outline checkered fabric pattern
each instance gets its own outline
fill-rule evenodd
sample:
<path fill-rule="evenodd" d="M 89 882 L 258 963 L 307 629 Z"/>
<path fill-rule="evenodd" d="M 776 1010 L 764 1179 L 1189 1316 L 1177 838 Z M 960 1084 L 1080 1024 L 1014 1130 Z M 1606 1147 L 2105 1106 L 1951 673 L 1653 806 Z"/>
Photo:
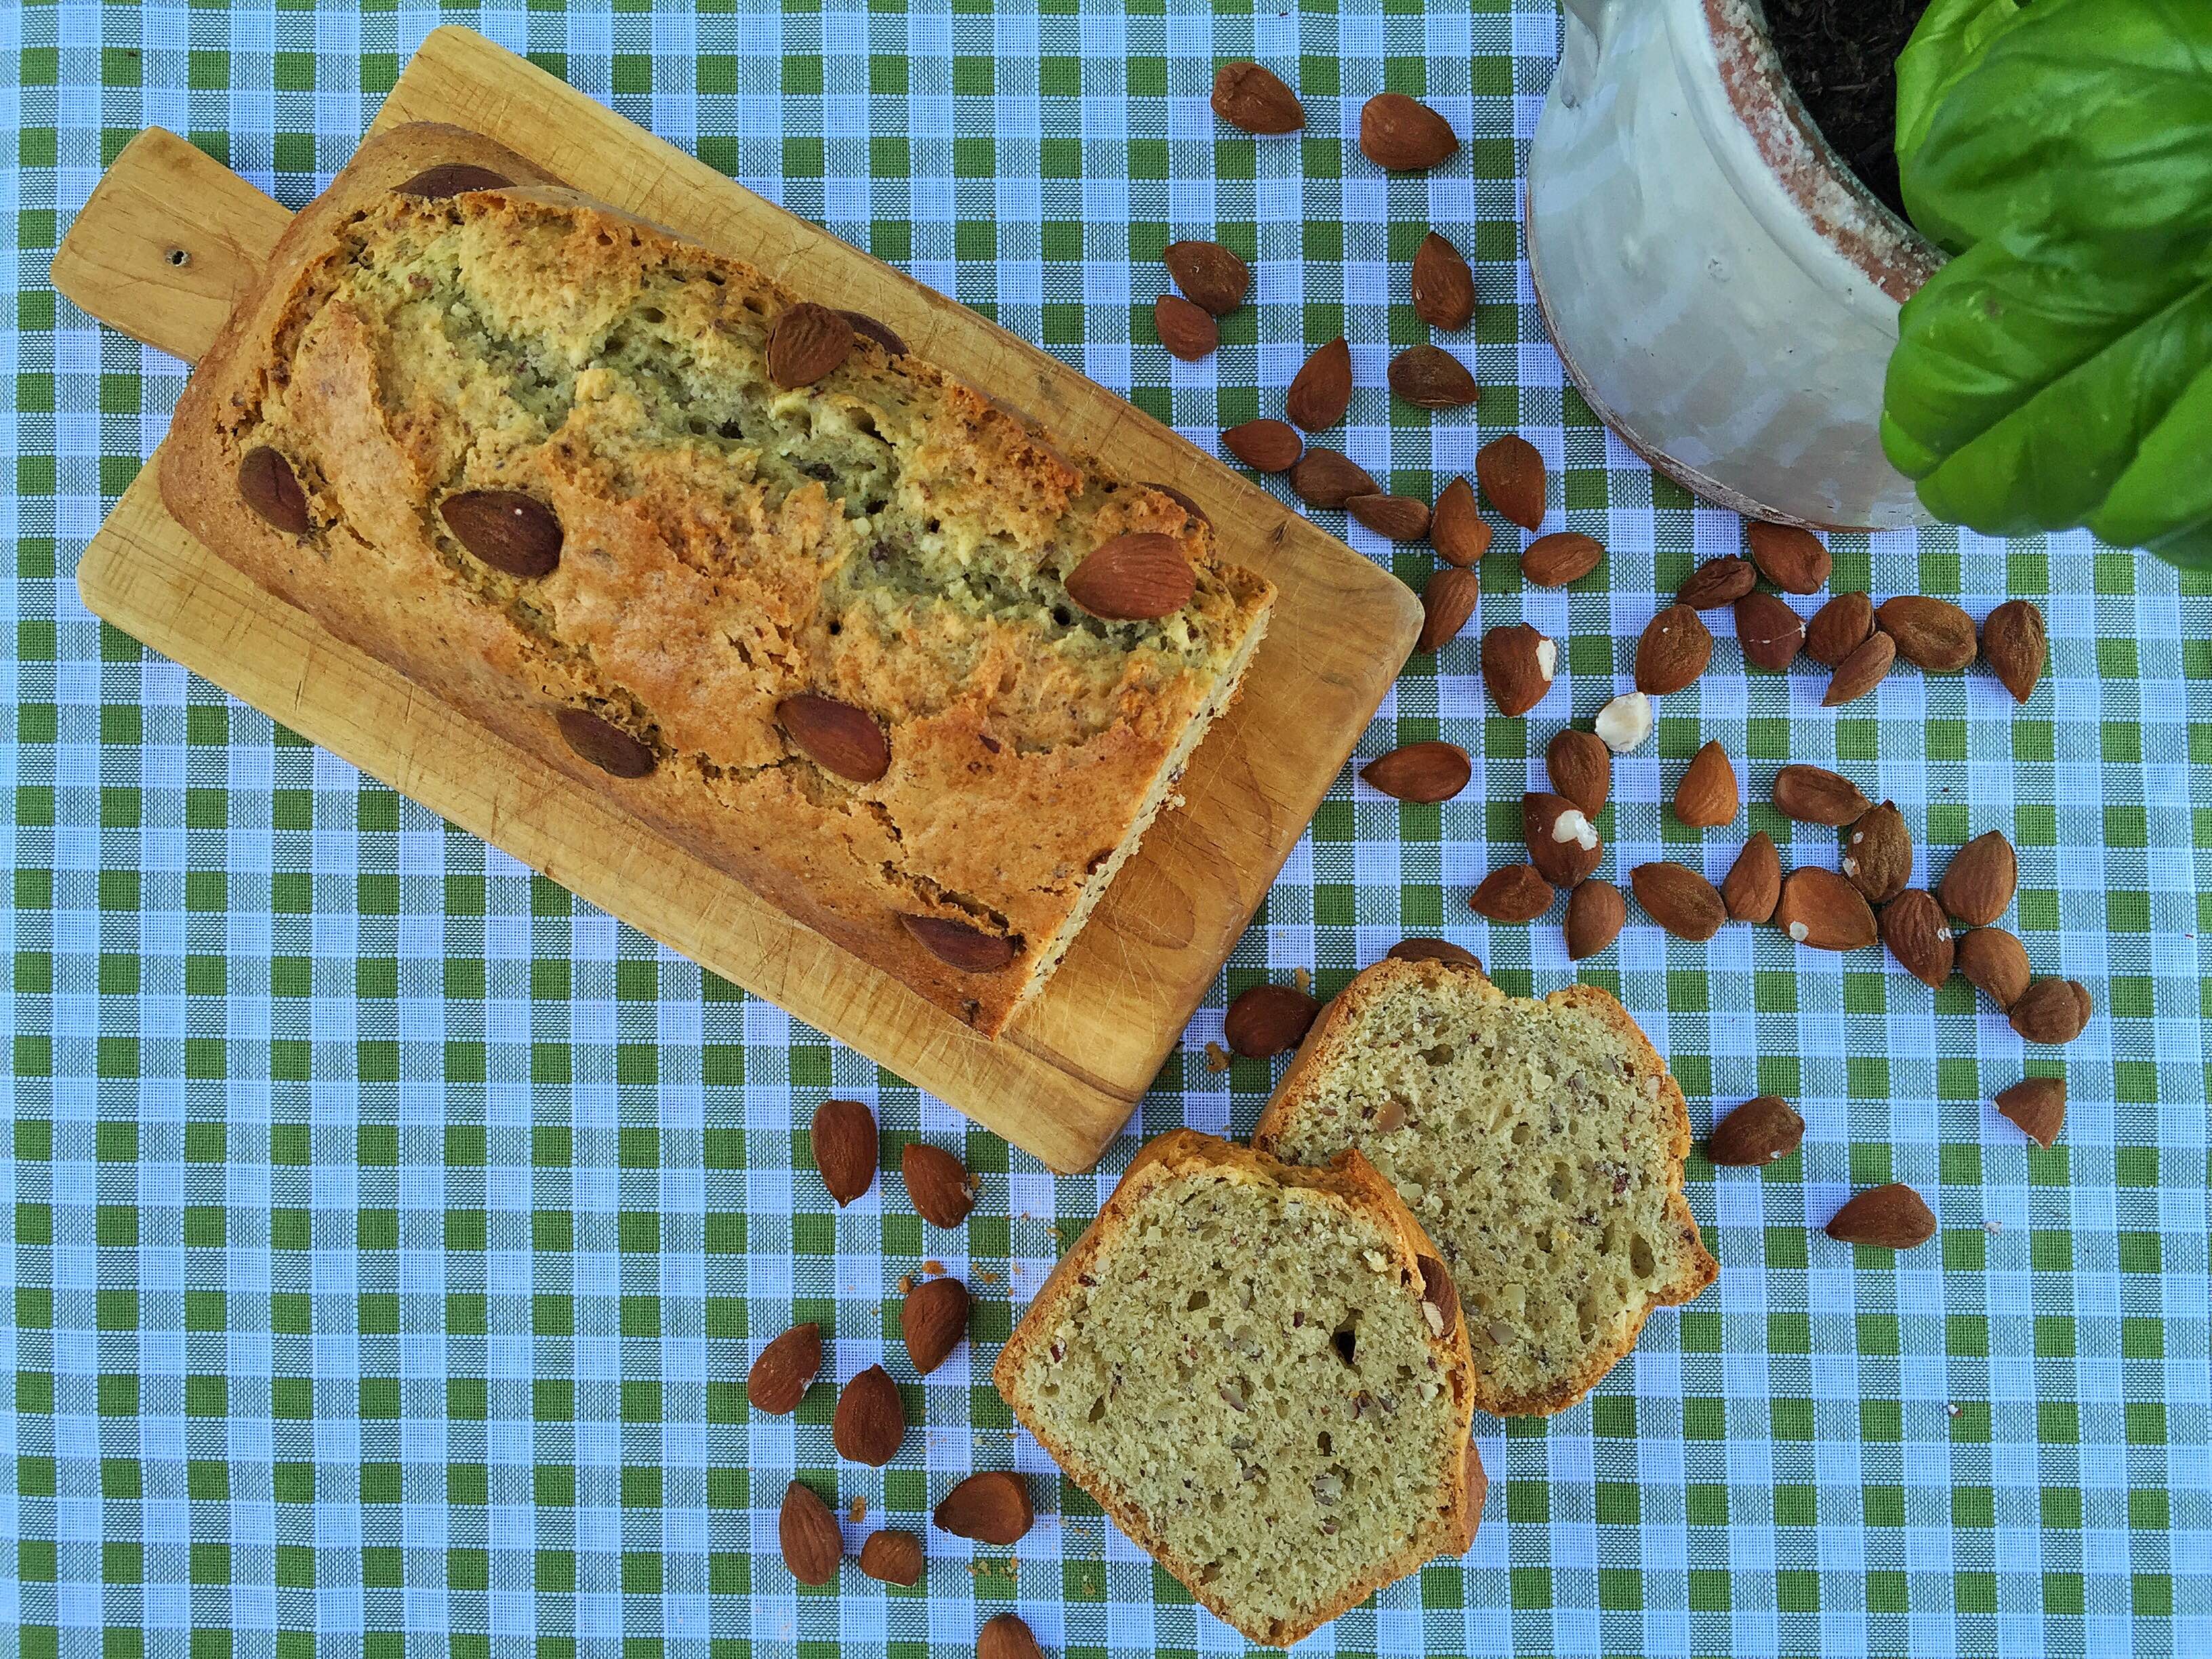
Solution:
<path fill-rule="evenodd" d="M 1464 941 L 1516 993 L 1571 981 L 1556 924 L 1486 928 L 1464 904 L 1485 870 L 1518 857 L 1518 805 L 1552 731 L 1613 694 L 1656 596 L 1739 538 L 1738 522 L 1652 477 L 1564 389 L 1518 258 L 1516 173 L 1558 46 L 1549 0 L 1308 0 L 1289 10 L 1142 0 L 619 0 L 612 14 L 515 5 L 157 0 L 0 11 L 0 96 L 14 139 L 0 173 L 16 289 L 7 379 L 6 789 L 7 1306 L 0 1314 L 0 1646 L 33 1656 L 964 1654 L 984 1617 L 1018 1607 L 1055 1655 L 1224 1652 L 1242 1647 L 1013 1431 L 986 1371 L 1013 1317 L 1146 1136 L 1174 1125 L 1249 1131 L 1274 1067 L 1203 1064 L 1230 994 L 1308 966 L 1325 994 L 1409 930 Z M 1567 642 L 1560 684 L 1528 720 L 1495 719 L 1475 677 L 1475 632 L 1409 666 L 1361 750 L 1441 734 L 1477 756 L 1474 785 L 1445 806 L 1399 805 L 1343 777 L 1133 1125 L 1095 1174 L 1059 1180 L 906 1084 L 650 943 L 87 617 L 70 580 L 77 552 L 164 431 L 180 366 L 93 325 L 45 285 L 51 251 L 105 163 L 143 124 L 167 125 L 297 206 L 343 161 L 416 40 L 450 21 L 470 22 L 713 164 L 1046 346 L 1195 439 L 1268 412 L 1310 344 L 1347 333 L 1359 375 L 1345 446 L 1398 491 L 1431 497 L 1490 434 L 1526 433 L 1564 485 L 1553 518 L 1608 544 L 1604 574 L 1567 592 L 1524 591 L 1502 535 L 1478 626 L 1527 617 Z M 1479 1541 L 1328 1626 L 1310 1649 L 1352 1653 L 2172 1655 L 2212 1653 L 2212 1358 L 2208 1358 L 2206 927 L 2212 912 L 2212 586 L 2073 536 L 2008 544 L 1939 532 L 1836 539 L 1835 587 L 2039 601 L 2051 619 L 2051 673 L 2021 712 L 1986 676 L 1895 676 L 1871 701 L 1822 712 L 1814 677 L 1746 674 L 1723 616 L 1714 667 L 1618 769 L 1607 873 L 1660 855 L 1724 872 L 1744 831 L 1687 832 L 1662 810 L 1689 754 L 1717 736 L 1789 861 L 1833 861 L 1834 846 L 1759 805 L 1784 757 L 1835 765 L 1905 811 L 1929 875 L 1972 833 L 2002 828 L 2021 849 L 2017 928 L 2039 970 L 2086 981 L 2097 1017 L 2070 1048 L 2030 1051 L 1959 981 L 1932 994 L 1881 957 L 1802 954 L 1771 928 L 1681 945 L 1640 918 L 1583 975 L 1619 993 L 1672 1059 L 1697 1122 L 1764 1091 L 1796 1100 L 1811 1126 L 1802 1152 L 1759 1174 L 1691 1165 L 1691 1198 L 1723 1274 L 1692 1307 L 1662 1316 L 1593 1399 L 1555 1419 L 1478 1425 L 1493 1483 Z M 1415 412 L 1381 391 L 1386 356 L 1424 334 L 1406 302 L 1407 260 L 1432 224 L 1476 262 L 1481 414 Z M 927 1536 L 925 1585 L 796 1588 L 776 1547 L 775 1507 L 794 1473 L 839 1507 Z M 1253 258 L 1257 286 L 1209 362 L 1172 362 L 1151 332 L 1161 246 L 1178 234 L 1218 238 Z M 1364 97 L 1393 88 L 1429 99 L 1468 142 L 1433 175 L 1384 179 L 1346 141 Z M 972 1340 L 924 1382 L 896 1340 L 895 1282 L 934 1258 L 977 1296 Z M 972 1547 L 927 1527 L 929 1505 L 971 1468 L 1026 1470 L 1040 1521 L 1014 1550 Z M 885 1127 L 884 1176 L 843 1212 L 828 1204 L 803 1130 L 825 1095 L 870 1101 Z M 1941 1243 L 1896 1258 L 1832 1243 L 1818 1230 L 1848 1191 L 1894 1176 L 1930 1198 Z M 882 1359 L 915 1425 L 889 1469 L 841 1464 L 829 1444 L 833 1382 Z M 1303 137 L 1255 144 L 1207 112 L 1215 64 L 1252 55 L 1282 71 L 1314 118 Z M 832 1358 L 794 1420 L 750 1416 L 742 1386 L 752 1355 L 795 1319 L 822 1323 Z M 984 1180 L 980 1208 L 957 1232 L 913 1219 L 895 1155 L 911 1136 L 958 1150 Z M 2064 1072 L 2072 1101 L 2064 1139 L 2038 1152 L 1986 1103 L 2026 1071 Z M 1431 557 L 1321 518 L 1416 584 Z"/>

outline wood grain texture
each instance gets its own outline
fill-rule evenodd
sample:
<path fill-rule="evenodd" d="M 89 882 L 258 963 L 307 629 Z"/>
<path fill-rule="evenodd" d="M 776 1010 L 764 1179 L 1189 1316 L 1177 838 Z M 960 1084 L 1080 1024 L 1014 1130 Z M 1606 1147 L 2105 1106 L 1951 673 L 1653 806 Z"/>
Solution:
<path fill-rule="evenodd" d="M 1410 652 L 1420 611 L 1406 586 L 1076 371 L 825 233 L 773 207 L 479 36 L 448 27 L 428 36 L 374 125 L 440 119 L 484 132 L 588 192 L 896 328 L 918 353 L 1039 418 L 1045 428 L 1129 476 L 1173 484 L 1205 507 L 1230 557 L 1267 574 L 1281 596 L 1238 704 L 1206 737 L 1183 781 L 1186 805 L 1155 823 L 1042 994 L 992 1042 L 450 710 L 238 574 L 167 518 L 148 467 L 80 560 L 78 584 L 88 606 L 120 628 L 652 936 L 854 1048 L 1063 1171 L 1087 1167 L 1127 1120 Z M 177 246 L 234 251 L 248 267 L 264 257 L 285 223 L 285 211 L 168 134 L 147 134 L 125 150 L 56 255 L 56 285 L 103 320 L 189 358 L 204 349 L 222 319 L 210 254 L 195 303 L 177 308 L 136 275 Z"/>

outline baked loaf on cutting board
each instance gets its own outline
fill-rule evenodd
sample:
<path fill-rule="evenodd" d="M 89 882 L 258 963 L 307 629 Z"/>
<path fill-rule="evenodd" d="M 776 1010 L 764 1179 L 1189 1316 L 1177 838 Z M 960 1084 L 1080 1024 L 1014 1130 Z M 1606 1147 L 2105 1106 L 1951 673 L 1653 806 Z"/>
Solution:
<path fill-rule="evenodd" d="M 1047 978 L 1236 688 L 1263 631 L 1273 588 L 1218 557 L 1208 522 L 1170 495 L 1054 447 L 1024 422 L 906 350 L 883 325 L 813 303 L 745 265 L 574 193 L 501 145 L 458 129 L 418 124 L 375 137 L 292 227 L 189 384 L 162 455 L 160 484 L 172 514 L 226 559 L 324 625 L 989 1035 Z"/>
<path fill-rule="evenodd" d="M 1682 1189 L 1690 1126 L 1682 1092 L 1644 1034 L 1614 998 L 1589 985 L 1567 988 L 1539 1000 L 1508 997 L 1477 969 L 1444 962 L 1382 959 L 1364 970 L 1326 1007 L 1255 1126 L 1254 1146 L 1297 1164 L 1322 1164 L 1355 1147 L 1390 1182 L 1451 1267 L 1464 1306 L 1480 1407 L 1501 1415 L 1555 1413 L 1578 1401 L 1632 1347 L 1653 1308 L 1689 1301 L 1717 1276 Z"/>
<path fill-rule="evenodd" d="M 1431 1243 L 1387 1183 L 1356 1152 L 1319 1169 L 1297 1169 L 1208 1135 L 1177 1129 L 1150 1142 L 1027 1310 L 994 1368 L 994 1380 L 1015 1415 L 1076 1482 L 1204 1605 L 1255 1642 L 1285 1646 L 1439 1553 L 1464 1553 L 1479 1521 L 1486 1481 L 1470 1434 L 1469 1358 L 1452 1282 Z"/>

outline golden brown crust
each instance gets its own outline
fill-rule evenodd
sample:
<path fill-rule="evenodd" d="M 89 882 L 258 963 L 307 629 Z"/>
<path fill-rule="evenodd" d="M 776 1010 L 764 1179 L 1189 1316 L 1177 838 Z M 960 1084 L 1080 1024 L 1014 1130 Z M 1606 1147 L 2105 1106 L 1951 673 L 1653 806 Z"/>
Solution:
<path fill-rule="evenodd" d="M 1549 1008 L 1582 1008 L 1615 1029 L 1630 1051 L 1638 1076 L 1656 1079 L 1671 1132 L 1667 1150 L 1671 1176 L 1667 1212 L 1686 1245 L 1680 1271 L 1635 1308 L 1617 1344 L 1594 1351 L 1588 1363 L 1540 1395 L 1500 1393 L 1476 1370 L 1476 1404 L 1497 1415 L 1553 1415 L 1577 1404 L 1632 1349 L 1654 1307 L 1688 1303 L 1716 1279 L 1719 1267 L 1704 1244 L 1684 1187 L 1684 1165 L 1692 1141 L 1686 1098 L 1647 1036 L 1618 1000 L 1600 988 L 1577 983 L 1540 999 Z M 1272 1153 L 1298 1110 L 1308 1103 L 1321 1079 L 1352 1050 L 1360 1016 L 1371 1001 L 1411 987 L 1467 994 L 1472 978 L 1484 1000 L 1500 1003 L 1513 1000 L 1471 969 L 1437 960 L 1410 962 L 1385 957 L 1367 968 L 1327 1005 L 1263 1109 L 1254 1131 L 1253 1146 Z"/>
<path fill-rule="evenodd" d="M 1421 1540 L 1304 1621 L 1249 1626 L 1204 1583 L 1196 1566 L 1169 1548 L 1137 1511 L 1112 1494 L 1101 1474 L 1039 1429 L 1025 1411 L 1017 1387 L 1018 1374 L 1050 1334 L 1062 1303 L 1076 1292 L 1091 1263 L 1122 1233 L 1153 1187 L 1198 1170 L 1221 1170 L 1328 1195 L 1384 1223 L 1399 1243 L 1401 1270 L 1419 1283 L 1421 1258 L 1442 1264 L 1435 1247 L 1387 1180 L 1357 1151 L 1348 1151 L 1325 1166 L 1299 1167 L 1195 1130 L 1176 1129 L 1157 1137 L 1141 1149 L 1098 1214 L 1057 1265 L 1023 1315 L 993 1369 L 993 1381 L 1011 1410 L 1068 1475 L 1104 1508 L 1125 1534 L 1159 1561 L 1208 1609 L 1258 1644 L 1286 1647 L 1439 1554 L 1462 1554 L 1471 1546 L 1480 1516 L 1469 1502 L 1469 1481 L 1455 1468 L 1440 1482 L 1439 1510 Z M 1468 1458 L 1480 1460 L 1472 1443 L 1472 1363 L 1464 1320 L 1430 1339 L 1431 1351 L 1448 1376 L 1467 1437 Z"/>
<path fill-rule="evenodd" d="M 1142 532 L 1181 540 L 1203 575 L 1188 615 L 1235 658 L 1129 649 L 1116 678 L 1093 666 L 1079 686 L 1050 649 L 1025 652 L 1012 625 L 981 618 L 970 644 L 947 606 L 935 627 L 839 629 L 821 596 L 836 561 L 855 556 L 851 522 L 818 484 L 748 500 L 695 484 L 696 448 L 678 445 L 643 453 L 619 406 L 588 430 L 573 420 L 538 449 L 501 456 L 483 437 L 485 415 L 406 386 L 419 364 L 394 359 L 385 318 L 346 297 L 350 264 L 373 238 L 466 220 L 494 248 L 552 239 L 580 292 L 666 273 L 713 286 L 756 334 L 798 298 L 750 269 L 578 195 L 499 144 L 459 129 L 417 124 L 375 137 L 285 233 L 260 286 L 240 305 L 191 380 L 161 459 L 161 492 L 173 514 L 224 558 L 347 640 L 988 1035 L 995 1035 L 1056 962 L 1066 933 L 1168 792 L 1182 742 L 1224 704 L 1273 597 L 1263 580 L 1214 561 L 1211 529 L 1164 495 L 1053 450 L 1027 426 L 929 365 L 866 342 L 809 402 L 867 415 L 871 398 L 918 388 L 943 415 L 915 450 L 930 508 L 990 539 L 1028 548 Z M 433 508 L 453 488 L 519 488 L 556 511 L 571 550 L 526 597 L 551 623 L 550 644 L 514 620 L 514 585 L 460 580 Z M 865 785 L 831 775 L 787 740 L 775 714 L 781 698 L 802 691 L 829 696 L 872 714 L 892 737 L 891 769 Z M 313 533 L 275 529 L 241 501 L 239 467 L 272 426 L 298 439 Z M 647 776 L 611 776 L 561 741 L 553 716 L 575 708 L 599 711 L 658 754 Z M 394 187 L 446 162 L 483 167 L 517 184 L 446 204 L 403 205 Z M 905 915 L 960 923 L 1007 945 L 1003 965 L 964 972 L 927 947 Z M 916 669 L 930 652 L 963 664 L 960 676 Z"/>

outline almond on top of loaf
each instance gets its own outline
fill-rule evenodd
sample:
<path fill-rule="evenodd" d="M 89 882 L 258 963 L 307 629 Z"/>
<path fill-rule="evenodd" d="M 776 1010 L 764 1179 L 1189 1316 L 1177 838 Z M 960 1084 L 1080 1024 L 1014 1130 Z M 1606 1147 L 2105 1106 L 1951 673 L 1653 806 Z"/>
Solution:
<path fill-rule="evenodd" d="M 1255 1641 L 1285 1645 L 1437 1553 L 1465 1551 L 1481 1506 L 1481 1467 L 1470 1442 L 1466 1347 L 1446 1274 L 1431 1245 L 1374 1170 L 1354 1154 L 1328 1170 L 1297 1170 L 1212 1137 L 1181 1129 L 1151 1142 L 1027 1311 L 994 1370 L 994 1379 L 1019 1420 L 1133 1540 L 1157 1556 L 1209 1608 Z"/>
<path fill-rule="evenodd" d="M 1653 1307 L 1689 1300 L 1717 1276 L 1683 1192 L 1683 1164 L 1691 1141 L 1686 1103 L 1662 1060 L 1617 1000 L 1594 988 L 1577 985 L 1538 1000 L 1507 997 L 1478 971 L 1446 963 L 1382 960 L 1363 972 L 1325 1011 L 1261 1116 L 1254 1145 L 1295 1164 L 1317 1164 L 1356 1147 L 1389 1180 L 1451 1266 L 1464 1305 L 1481 1408 L 1502 1414 L 1552 1414 L 1577 1402 L 1630 1350 Z"/>

